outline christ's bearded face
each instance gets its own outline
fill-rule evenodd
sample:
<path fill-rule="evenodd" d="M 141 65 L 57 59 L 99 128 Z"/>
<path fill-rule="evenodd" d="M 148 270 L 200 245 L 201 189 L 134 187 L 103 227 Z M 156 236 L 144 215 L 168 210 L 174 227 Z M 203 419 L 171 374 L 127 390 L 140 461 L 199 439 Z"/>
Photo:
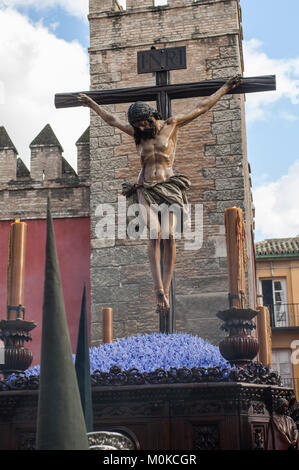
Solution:
<path fill-rule="evenodd" d="M 149 120 L 145 119 L 147 120 L 142 120 L 135 122 L 132 123 L 133 127 L 137 128 L 141 131 L 145 131 L 143 130 L 150 128 L 150 124 Z"/>
<path fill-rule="evenodd" d="M 154 119 L 161 119 L 161 117 L 157 111 L 146 103 L 138 101 L 131 105 L 128 110 L 128 117 L 129 123 L 133 126 L 134 130 L 134 136 L 136 145 L 140 144 L 141 140 L 145 140 L 154 138 L 156 134 L 156 128 L 155 124 Z"/>
<path fill-rule="evenodd" d="M 152 118 L 148 118 L 150 119 L 135 122 L 132 124 L 134 128 L 135 134 L 138 135 L 139 139 L 145 140 L 154 138 L 156 134 L 156 127 L 154 122 Z"/>

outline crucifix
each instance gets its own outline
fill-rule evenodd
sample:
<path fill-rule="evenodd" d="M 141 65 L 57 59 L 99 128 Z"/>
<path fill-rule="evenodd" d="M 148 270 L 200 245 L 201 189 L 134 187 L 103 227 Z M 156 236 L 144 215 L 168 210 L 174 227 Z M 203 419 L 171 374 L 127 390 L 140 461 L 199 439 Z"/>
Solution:
<path fill-rule="evenodd" d="M 153 48 L 148 51 L 140 51 L 137 56 L 138 62 L 138 73 L 155 73 L 156 79 L 156 85 L 152 86 L 71 93 L 61 93 L 55 95 L 55 104 L 57 108 L 73 107 L 82 105 L 89 106 L 97 112 L 107 123 L 118 128 L 134 137 L 137 148 L 142 162 L 148 162 L 155 154 L 154 163 L 144 163 L 136 185 L 131 185 L 138 196 L 138 201 L 145 206 L 150 213 L 150 217 L 156 218 L 149 207 L 150 203 L 158 194 L 165 193 L 165 187 L 171 185 L 174 189 L 173 193 L 181 191 L 181 203 L 184 198 L 185 190 L 189 188 L 187 178 L 182 175 L 173 175 L 172 168 L 177 133 L 178 129 L 209 109 L 226 93 L 242 93 L 275 90 L 275 76 L 267 76 L 246 78 L 236 77 L 228 81 L 222 80 L 214 80 L 170 85 L 170 70 L 186 68 L 186 47 L 176 47 L 157 50 Z M 149 245 L 149 256 L 157 299 L 157 308 L 160 318 L 160 332 L 170 333 L 175 330 L 175 305 L 174 284 L 173 280 L 174 270 L 175 249 L 172 238 L 168 244 L 161 237 L 161 232 L 157 238 L 150 236 Z M 199 97 L 207 97 L 204 105 L 188 115 L 177 117 L 172 117 L 171 108 L 172 99 Z M 128 116 L 130 125 L 122 123 L 112 115 L 104 110 L 101 105 L 114 104 L 118 103 L 135 103 L 129 107 Z M 144 101 L 156 101 L 158 114 L 150 107 Z M 166 152 L 160 151 L 166 141 L 170 143 Z M 160 232 L 164 231 L 159 219 L 158 223 Z M 171 193 L 166 195 L 167 203 L 172 197 Z"/>

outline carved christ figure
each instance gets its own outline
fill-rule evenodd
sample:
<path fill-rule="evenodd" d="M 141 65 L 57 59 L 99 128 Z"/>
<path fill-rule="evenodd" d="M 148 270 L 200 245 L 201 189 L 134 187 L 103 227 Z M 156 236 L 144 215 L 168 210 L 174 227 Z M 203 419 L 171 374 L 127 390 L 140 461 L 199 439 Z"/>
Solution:
<path fill-rule="evenodd" d="M 141 169 L 136 184 L 130 185 L 123 185 L 123 194 L 128 197 L 133 195 L 137 196 L 139 203 L 143 205 L 146 211 L 147 218 L 145 222 L 149 230 L 148 254 L 154 285 L 158 313 L 167 314 L 169 310 L 169 292 L 174 270 L 176 251 L 174 236 L 177 222 L 177 214 L 169 211 L 169 219 L 166 224 L 153 208 L 153 204 L 159 205 L 164 203 L 168 205 L 177 204 L 183 209 L 186 202 L 186 192 L 191 184 L 188 178 L 183 175 L 174 175 L 173 166 L 178 135 L 178 130 L 209 110 L 220 98 L 240 84 L 241 76 L 235 76 L 229 80 L 213 94 L 201 100 L 193 111 L 171 117 L 164 121 L 156 110 L 145 103 L 139 101 L 131 105 L 128 110 L 128 123 L 122 121 L 84 94 L 79 94 L 78 99 L 80 104 L 91 108 L 108 124 L 119 129 L 134 138 L 137 150 L 141 163 Z M 164 259 L 163 276 L 161 275 L 160 256 L 160 241 L 162 237 L 164 247 Z"/>

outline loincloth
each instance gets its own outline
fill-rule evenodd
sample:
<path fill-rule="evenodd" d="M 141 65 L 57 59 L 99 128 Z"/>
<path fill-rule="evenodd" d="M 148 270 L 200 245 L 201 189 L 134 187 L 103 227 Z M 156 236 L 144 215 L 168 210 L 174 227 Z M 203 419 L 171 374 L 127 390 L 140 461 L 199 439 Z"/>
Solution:
<path fill-rule="evenodd" d="M 179 206 L 181 210 L 181 222 L 182 226 L 188 224 L 190 220 L 190 214 L 188 208 L 188 201 L 186 191 L 190 188 L 191 184 L 189 178 L 184 175 L 180 174 L 178 175 L 174 175 L 165 181 L 159 182 L 148 182 L 144 181 L 141 185 L 137 183 L 133 184 L 126 182 L 122 184 L 122 193 L 127 199 L 129 205 L 138 203 L 138 197 L 137 190 L 141 189 L 145 200 L 150 205 L 160 205 L 165 204 L 168 206 L 175 204 Z"/>

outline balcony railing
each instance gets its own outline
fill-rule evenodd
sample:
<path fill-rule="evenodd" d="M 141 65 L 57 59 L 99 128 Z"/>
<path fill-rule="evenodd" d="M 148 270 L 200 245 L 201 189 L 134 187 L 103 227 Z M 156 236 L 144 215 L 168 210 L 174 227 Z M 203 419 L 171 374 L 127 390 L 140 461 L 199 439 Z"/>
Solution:
<path fill-rule="evenodd" d="M 282 384 L 286 387 L 297 389 L 299 384 L 299 379 L 293 379 L 293 377 L 287 377 L 281 376 L 281 380 Z"/>
<path fill-rule="evenodd" d="M 296 393 L 296 395 L 299 395 L 299 378 L 293 378 L 281 376 L 282 385 L 289 388 L 293 388 Z M 299 397 L 299 396 L 297 396 L 297 402 Z"/>
<path fill-rule="evenodd" d="M 270 322 L 272 328 L 282 328 L 299 327 L 299 303 L 293 304 L 285 304 L 279 303 L 266 305 L 268 307 L 270 315 Z"/>

